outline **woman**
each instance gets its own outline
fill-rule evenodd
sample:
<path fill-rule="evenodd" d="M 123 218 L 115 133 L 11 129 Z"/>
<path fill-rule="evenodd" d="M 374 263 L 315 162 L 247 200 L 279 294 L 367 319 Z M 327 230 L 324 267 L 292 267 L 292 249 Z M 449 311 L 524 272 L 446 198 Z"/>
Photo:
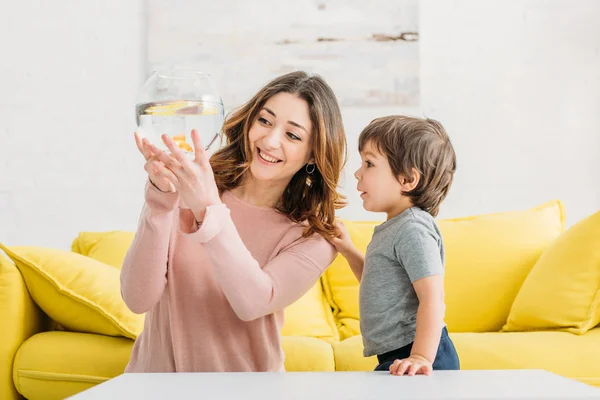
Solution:
<path fill-rule="evenodd" d="M 223 126 L 227 144 L 208 159 L 197 133 L 192 131 L 195 159 L 188 159 L 169 137 L 162 136 L 171 154 L 161 151 L 136 135 L 136 144 L 146 159 L 145 170 L 149 173 L 144 205 L 138 228 L 121 270 L 121 290 L 124 301 L 133 312 L 146 314 L 144 330 L 135 342 L 126 372 L 181 372 L 282 371 L 284 362 L 280 333 L 285 307 L 297 300 L 313 286 L 336 255 L 334 247 L 324 238 L 336 235 L 334 210 L 344 205 L 337 191 L 338 178 L 345 162 L 346 144 L 339 106 L 332 90 L 320 77 L 294 72 L 277 78 L 267 84 L 247 103 L 229 117 Z"/>

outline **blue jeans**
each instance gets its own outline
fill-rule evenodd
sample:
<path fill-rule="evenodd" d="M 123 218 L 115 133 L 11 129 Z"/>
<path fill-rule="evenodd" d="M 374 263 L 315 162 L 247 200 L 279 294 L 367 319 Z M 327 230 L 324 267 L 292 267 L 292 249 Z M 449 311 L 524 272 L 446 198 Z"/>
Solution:
<path fill-rule="evenodd" d="M 448 334 L 447 328 L 445 326 L 442 331 L 441 339 L 435 359 L 433 363 L 433 370 L 460 370 L 460 362 L 455 348 Z M 413 343 L 407 345 L 400 348 L 377 356 L 379 364 L 375 369 L 375 371 L 389 371 L 390 367 L 396 359 L 404 359 L 409 357 L 412 349 Z"/>

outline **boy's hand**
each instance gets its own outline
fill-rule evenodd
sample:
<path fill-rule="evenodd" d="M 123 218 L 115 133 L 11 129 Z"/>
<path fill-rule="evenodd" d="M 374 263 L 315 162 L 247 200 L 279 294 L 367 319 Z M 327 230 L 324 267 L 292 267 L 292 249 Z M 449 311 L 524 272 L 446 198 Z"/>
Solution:
<path fill-rule="evenodd" d="M 402 375 L 406 374 L 410 376 L 417 374 L 431 375 L 433 369 L 432 367 L 432 363 L 425 358 L 417 355 L 411 355 L 410 357 L 402 360 L 398 359 L 390 366 L 390 374 L 395 375 Z"/>
<path fill-rule="evenodd" d="M 347 261 L 353 273 L 359 282 L 361 281 L 363 268 L 364 268 L 364 255 L 355 247 L 347 230 L 343 223 L 336 219 L 335 224 L 339 231 L 338 236 L 333 238 L 325 237 Z"/>
<path fill-rule="evenodd" d="M 335 225 L 339 229 L 340 233 L 337 237 L 333 238 L 326 238 L 336 249 L 340 253 L 344 256 L 348 255 L 354 248 L 354 245 L 346 228 L 342 222 L 336 219 Z"/>

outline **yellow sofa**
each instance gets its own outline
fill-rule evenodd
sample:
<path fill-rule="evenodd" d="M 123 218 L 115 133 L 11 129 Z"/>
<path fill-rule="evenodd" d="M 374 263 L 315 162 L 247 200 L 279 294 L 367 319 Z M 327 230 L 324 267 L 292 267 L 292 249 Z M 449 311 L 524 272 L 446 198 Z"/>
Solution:
<path fill-rule="evenodd" d="M 544 369 L 600 387 L 600 212 L 585 219 L 565 231 L 564 207 L 557 200 L 526 210 L 443 220 L 438 222 L 446 244 L 446 321 L 464 369 Z M 77 393 L 122 373 L 128 360 L 134 339 L 142 329 L 143 317 L 129 312 L 119 297 L 118 271 L 134 233 L 114 231 L 110 232 L 82 232 L 73 240 L 71 252 L 38 247 L 0 244 L 7 257 L 0 256 L 0 318 L 3 322 L 0 338 L 0 398 L 59 399 Z M 287 309 L 283 343 L 288 371 L 337 371 L 372 370 L 376 364 L 375 357 L 363 358 L 359 331 L 358 284 L 343 257 L 338 257 L 311 291 Z M 345 221 L 355 244 L 364 250 L 377 222 Z"/>

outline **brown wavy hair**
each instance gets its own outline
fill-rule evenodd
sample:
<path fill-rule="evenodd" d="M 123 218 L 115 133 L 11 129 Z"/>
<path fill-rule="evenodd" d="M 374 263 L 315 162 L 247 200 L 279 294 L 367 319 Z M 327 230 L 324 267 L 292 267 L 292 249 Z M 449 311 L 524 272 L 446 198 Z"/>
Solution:
<path fill-rule="evenodd" d="M 371 142 L 379 152 L 387 158 L 394 176 L 401 176 L 410 177 L 413 167 L 420 174 L 420 178 L 415 188 L 403 194 L 411 200 L 412 204 L 428 212 L 434 217 L 438 214 L 440 205 L 447 195 L 452 184 L 457 165 L 455 152 L 449 137 L 441 123 L 433 119 L 402 116 L 389 116 L 375 119 L 362 131 L 359 137 L 359 151 L 362 151 L 367 143 Z"/>
<path fill-rule="evenodd" d="M 335 95 L 327 83 L 318 75 L 310 75 L 300 70 L 276 78 L 266 84 L 245 104 L 226 117 L 223 129 L 225 145 L 209 158 L 217 186 L 221 192 L 233 189 L 241 185 L 252 161 L 252 153 L 248 137 L 248 132 L 266 102 L 273 96 L 282 92 L 293 94 L 307 102 L 312 126 L 312 150 L 315 163 L 314 171 L 309 175 L 305 165 L 293 176 L 276 207 L 278 211 L 288 216 L 292 221 L 308 225 L 302 236 L 308 237 L 315 233 L 330 237 L 338 234 L 335 224 L 335 210 L 346 205 L 345 197 L 337 191 L 340 174 L 345 165 L 347 157 L 346 138 L 339 106 Z"/>

